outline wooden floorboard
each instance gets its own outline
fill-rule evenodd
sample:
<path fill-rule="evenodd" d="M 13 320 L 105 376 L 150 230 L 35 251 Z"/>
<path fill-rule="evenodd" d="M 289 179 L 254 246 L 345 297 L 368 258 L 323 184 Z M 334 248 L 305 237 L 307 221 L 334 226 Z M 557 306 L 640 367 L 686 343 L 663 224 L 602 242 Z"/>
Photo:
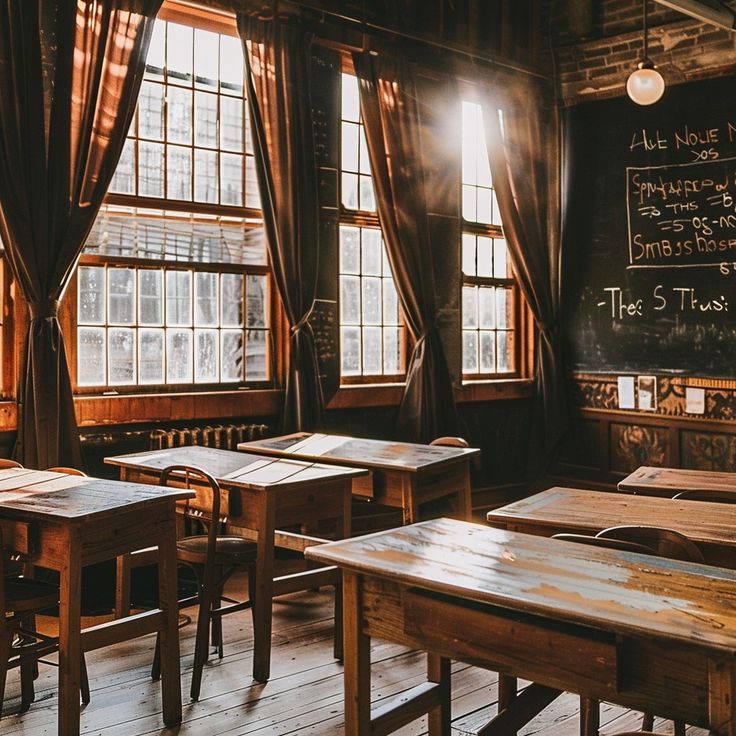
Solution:
<path fill-rule="evenodd" d="M 251 736 L 343 736 L 342 666 L 332 658 L 332 608 L 330 590 L 292 594 L 275 602 L 271 681 L 263 685 L 252 682 L 252 629 L 249 611 L 224 618 L 225 657 L 220 661 L 214 654 L 204 671 L 200 701 L 188 701 L 194 642 L 194 622 L 181 628 L 184 722 L 178 730 L 162 729 L 159 685 L 149 680 L 154 638 L 150 636 L 87 655 L 92 695 L 91 703 L 82 710 L 82 734 L 106 736 Z M 496 674 L 457 662 L 453 664 L 453 736 L 472 736 L 496 712 L 497 682 Z M 425 657 L 387 642 L 374 642 L 372 650 L 372 687 L 374 703 L 390 697 L 424 680 Z M 36 702 L 24 716 L 5 715 L 0 723 L 1 736 L 50 736 L 56 732 L 57 704 L 57 675 L 55 667 L 42 666 L 36 685 Z M 523 729 L 519 736 L 579 736 L 578 697 L 566 693 Z M 640 715 L 605 703 L 601 707 L 601 736 L 640 727 Z M 17 671 L 9 673 L 5 704 L 7 711 L 17 707 L 19 696 Z M 402 736 L 426 735 L 426 719 L 421 719 L 396 732 Z M 673 732 L 669 721 L 656 724 L 664 735 Z M 690 728 L 687 736 L 705 736 L 706 731 Z M 46 627 L 52 630 L 56 620 L 46 619 Z"/>

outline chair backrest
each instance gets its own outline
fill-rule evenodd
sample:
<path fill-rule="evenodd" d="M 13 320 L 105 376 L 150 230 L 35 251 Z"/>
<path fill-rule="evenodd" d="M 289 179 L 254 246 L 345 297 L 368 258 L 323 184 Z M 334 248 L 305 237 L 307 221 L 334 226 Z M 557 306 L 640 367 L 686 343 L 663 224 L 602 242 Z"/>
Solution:
<path fill-rule="evenodd" d="M 630 541 L 581 534 L 567 533 L 560 533 L 552 536 L 555 539 L 611 549 L 624 551 L 635 552 L 643 554 L 656 555 L 656 551 L 646 545 Z"/>
<path fill-rule="evenodd" d="M 46 469 L 50 472 L 54 472 L 63 473 L 71 475 L 80 476 L 86 477 L 86 473 L 78 469 L 72 467 L 62 466 L 56 466 Z"/>
<path fill-rule="evenodd" d="M 430 442 L 430 445 L 437 446 L 446 446 L 464 448 L 468 448 L 469 446 L 468 442 L 463 437 L 443 436 L 435 439 Z"/>
<path fill-rule="evenodd" d="M 23 468 L 24 466 L 20 463 L 16 461 L 9 459 L 4 458 L 0 458 L 0 469 L 17 468 Z"/>
<path fill-rule="evenodd" d="M 596 537 L 637 543 L 652 548 L 658 556 L 667 558 L 701 563 L 705 562 L 701 551 L 695 543 L 684 535 L 674 530 L 657 527 L 643 526 L 623 525 L 605 529 L 598 533 Z"/>
<path fill-rule="evenodd" d="M 687 490 L 678 493 L 671 498 L 674 500 L 692 500 L 722 503 L 736 503 L 736 492 L 721 490 Z"/>

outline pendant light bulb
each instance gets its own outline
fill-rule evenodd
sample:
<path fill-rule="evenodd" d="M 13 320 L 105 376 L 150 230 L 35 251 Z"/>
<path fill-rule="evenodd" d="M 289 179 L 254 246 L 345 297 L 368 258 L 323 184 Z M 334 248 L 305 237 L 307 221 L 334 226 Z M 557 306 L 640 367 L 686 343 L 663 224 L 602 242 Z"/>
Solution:
<path fill-rule="evenodd" d="M 634 103 L 641 105 L 650 105 L 656 103 L 662 96 L 665 90 L 665 83 L 663 77 L 655 68 L 651 61 L 646 60 L 639 63 L 638 67 L 628 78 L 626 85 L 627 94 Z"/>

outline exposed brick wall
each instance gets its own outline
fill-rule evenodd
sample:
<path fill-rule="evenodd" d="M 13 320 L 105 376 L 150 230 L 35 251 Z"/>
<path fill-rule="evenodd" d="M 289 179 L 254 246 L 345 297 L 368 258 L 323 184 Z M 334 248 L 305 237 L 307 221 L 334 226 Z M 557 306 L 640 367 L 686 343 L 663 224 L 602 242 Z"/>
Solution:
<path fill-rule="evenodd" d="M 586 99 L 624 94 L 625 81 L 638 62 L 642 53 L 641 0 L 552 0 L 552 33 L 554 41 L 557 74 L 561 97 L 566 105 L 576 104 Z M 736 72 L 736 34 L 707 25 L 650 1 L 649 24 L 649 56 L 670 85 L 701 77 Z M 571 35 L 568 11 L 571 4 L 590 2 L 594 7 L 586 38 L 575 38 Z"/>

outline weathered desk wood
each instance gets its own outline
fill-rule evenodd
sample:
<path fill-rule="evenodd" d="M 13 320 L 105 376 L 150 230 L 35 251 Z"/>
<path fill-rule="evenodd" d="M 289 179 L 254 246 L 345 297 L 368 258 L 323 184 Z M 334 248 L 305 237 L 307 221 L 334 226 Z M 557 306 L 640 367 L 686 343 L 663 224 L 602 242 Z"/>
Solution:
<path fill-rule="evenodd" d="M 630 493 L 671 497 L 677 493 L 688 490 L 705 491 L 724 491 L 736 493 L 736 473 L 642 466 L 621 481 L 617 487 L 619 491 Z"/>
<path fill-rule="evenodd" d="M 59 696 L 58 733 L 63 736 L 75 736 L 80 733 L 80 713 L 79 690 L 81 653 L 157 631 L 161 632 L 163 718 L 167 727 L 181 723 L 182 711 L 177 620 L 175 502 L 193 494 L 181 489 L 159 489 L 144 485 L 23 469 L 0 470 L 0 521 L 10 533 L 4 542 L 9 546 L 19 540 L 24 561 L 60 572 L 59 650 Z M 84 566 L 112 558 L 146 546 L 158 546 L 160 559 L 159 576 L 160 608 L 81 631 L 81 573 Z"/>
<path fill-rule="evenodd" d="M 428 711 L 431 736 L 450 734 L 448 658 L 459 660 L 537 682 L 495 719 L 482 733 L 503 736 L 516 731 L 530 716 L 532 699 L 545 704 L 561 689 L 713 729 L 719 736 L 736 735 L 736 573 L 723 569 L 580 545 L 446 519 L 440 519 L 309 549 L 306 555 L 322 563 L 339 565 L 344 573 L 346 735 L 387 734 Z M 369 643 L 372 635 L 429 652 L 429 682 L 402 695 L 393 705 L 371 712 Z"/>
<path fill-rule="evenodd" d="M 315 527 L 322 521 L 332 521 L 337 539 L 349 537 L 351 532 L 351 485 L 353 478 L 365 474 L 365 470 L 266 457 L 219 449 L 191 446 L 105 458 L 105 462 L 119 467 L 121 480 L 133 480 L 144 483 L 158 483 L 163 468 L 175 464 L 194 465 L 213 476 L 225 492 L 223 513 L 227 514 L 229 529 L 257 541 L 256 581 L 254 611 L 254 653 L 253 678 L 262 683 L 269 678 L 270 666 L 272 602 L 274 593 L 317 586 L 325 576 L 324 572 L 317 570 L 299 575 L 297 588 L 289 588 L 289 581 L 279 578 L 274 581 L 274 547 L 283 546 L 302 551 L 316 540 L 295 534 L 284 534 L 276 530 L 295 525 Z"/>
<path fill-rule="evenodd" d="M 582 490 L 570 488 L 555 487 L 487 513 L 487 519 L 490 524 L 513 531 L 548 536 L 563 532 L 594 534 L 608 527 L 623 525 L 659 526 L 680 532 L 697 543 L 708 563 L 736 569 L 736 505 L 690 501 L 656 497 Z"/>
<path fill-rule="evenodd" d="M 471 519 L 471 493 L 469 464 L 471 457 L 479 453 L 478 449 L 427 445 L 364 439 L 316 433 L 297 433 L 290 435 L 238 444 L 238 450 L 281 457 L 289 457 L 366 468 L 372 472 L 369 478 L 356 480 L 353 484 L 353 495 L 372 498 L 385 505 L 403 509 L 404 524 L 420 520 L 421 505 L 442 498 L 448 498 L 453 502 L 452 516 L 463 519 Z"/>

